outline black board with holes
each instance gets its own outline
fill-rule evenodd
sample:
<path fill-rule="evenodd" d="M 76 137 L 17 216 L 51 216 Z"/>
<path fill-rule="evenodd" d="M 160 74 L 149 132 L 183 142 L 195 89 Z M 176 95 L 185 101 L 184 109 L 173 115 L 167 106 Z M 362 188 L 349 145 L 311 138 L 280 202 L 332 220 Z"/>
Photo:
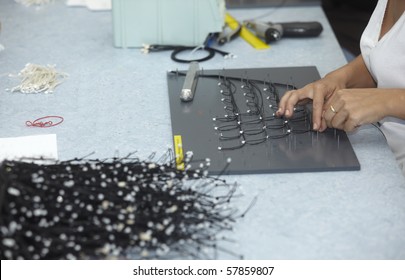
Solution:
<path fill-rule="evenodd" d="M 180 95 L 187 71 L 172 71 L 167 73 L 172 127 L 174 142 L 174 149 L 178 154 L 192 151 L 193 157 L 192 167 L 197 168 L 199 164 L 209 162 L 209 173 L 240 174 L 339 171 L 360 170 L 360 165 L 345 131 L 330 129 L 322 133 L 311 131 L 311 106 L 296 106 L 293 119 L 278 118 L 275 115 L 280 97 L 288 90 L 301 87 L 320 78 L 316 66 L 300 67 L 269 68 L 242 69 L 200 70 L 194 98 L 191 102 L 181 102 Z"/>

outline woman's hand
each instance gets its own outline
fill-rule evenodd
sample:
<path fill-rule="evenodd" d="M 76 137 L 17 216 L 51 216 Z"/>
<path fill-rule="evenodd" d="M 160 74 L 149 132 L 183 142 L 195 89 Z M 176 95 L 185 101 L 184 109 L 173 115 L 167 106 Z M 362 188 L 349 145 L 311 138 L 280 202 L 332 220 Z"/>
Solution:
<path fill-rule="evenodd" d="M 278 116 L 284 116 L 288 118 L 292 116 L 294 111 L 295 104 L 304 104 L 312 100 L 313 114 L 313 129 L 317 131 L 324 131 L 327 127 L 327 123 L 322 118 L 323 113 L 325 109 L 325 103 L 335 92 L 339 91 L 342 87 L 341 83 L 335 78 L 326 76 L 326 77 L 317 81 L 307 85 L 303 88 L 286 92 L 280 101 L 279 106 L 277 113 Z"/>
<path fill-rule="evenodd" d="M 395 116 L 393 117 L 404 118 L 401 114 L 401 107 L 404 108 L 405 93 L 404 90 L 396 89 L 384 89 L 369 88 L 365 89 L 343 89 L 336 92 L 328 99 L 323 108 L 324 112 L 323 117 L 328 127 L 338 128 L 347 131 L 351 131 L 360 126 L 360 125 L 372 123 L 379 121 L 387 116 Z"/>
<path fill-rule="evenodd" d="M 304 104 L 312 100 L 313 104 L 313 129 L 317 131 L 323 131 L 328 127 L 336 127 L 348 130 L 352 130 L 359 125 L 375 120 L 387 112 L 383 113 L 379 110 L 385 109 L 381 107 L 377 108 L 379 101 L 381 106 L 386 103 L 379 98 L 373 90 L 349 90 L 357 88 L 375 88 L 376 84 L 368 70 L 361 55 L 354 60 L 340 68 L 330 73 L 323 78 L 300 89 L 287 92 L 281 99 L 277 113 L 278 116 L 284 116 L 288 118 L 292 116 L 295 104 Z M 363 102 L 370 108 L 362 108 L 362 99 L 372 98 Z M 355 96 L 349 96 L 351 91 L 355 92 Z M 373 116 L 372 110 L 377 110 Z M 337 101 L 339 104 L 334 105 Z M 330 109 L 334 108 L 335 112 Z"/>

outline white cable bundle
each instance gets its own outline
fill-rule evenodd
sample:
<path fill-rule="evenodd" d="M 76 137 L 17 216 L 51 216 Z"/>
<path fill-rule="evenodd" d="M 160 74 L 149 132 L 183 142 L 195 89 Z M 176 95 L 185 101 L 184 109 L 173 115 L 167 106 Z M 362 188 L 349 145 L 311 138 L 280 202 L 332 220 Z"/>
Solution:
<path fill-rule="evenodd" d="M 20 91 L 22 93 L 38 93 L 42 92 L 47 93 L 52 93 L 55 88 L 67 77 L 67 74 L 58 72 L 56 71 L 55 66 L 50 65 L 44 66 L 29 63 L 19 72 L 18 76 L 22 78 L 20 85 L 12 88 L 11 91 L 12 92 Z M 62 81 L 59 81 L 60 78 Z"/>

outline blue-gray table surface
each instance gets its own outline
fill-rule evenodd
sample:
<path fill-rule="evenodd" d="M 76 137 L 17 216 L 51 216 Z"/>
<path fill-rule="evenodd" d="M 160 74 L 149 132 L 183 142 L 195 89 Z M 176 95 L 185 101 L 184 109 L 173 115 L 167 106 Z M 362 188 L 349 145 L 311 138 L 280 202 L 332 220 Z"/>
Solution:
<path fill-rule="evenodd" d="M 112 18 L 110 12 L 92 12 L 84 8 L 69 8 L 61 0 L 39 8 L 26 7 L 11 0 L 0 0 L 0 19 L 2 26 L 0 42 L 5 48 L 0 54 L 0 137 L 10 137 L 54 133 L 57 137 L 59 159 L 65 160 L 95 152 L 92 157 L 101 158 L 122 156 L 137 150 L 139 158 L 147 158 L 152 152 L 163 153 L 172 145 L 171 126 L 166 77 L 166 71 L 176 69 L 185 70 L 187 65 L 174 63 L 167 52 L 144 55 L 137 49 L 121 49 L 113 47 Z M 405 259 L 405 181 L 381 133 L 370 125 L 348 135 L 361 165 L 361 171 L 228 176 L 228 182 L 238 182 L 243 197 L 237 199 L 234 206 L 243 210 L 256 195 L 258 200 L 245 218 L 238 221 L 233 232 L 226 234 L 236 243 L 228 244 L 228 248 L 248 259 Z M 267 14 L 264 18 L 270 21 L 321 21 L 325 30 L 318 39 L 283 39 L 264 51 L 255 50 L 242 39 L 235 40 L 222 48 L 237 55 L 236 59 L 223 59 L 219 54 L 201 66 L 206 69 L 275 67 L 315 65 L 322 76 L 345 63 L 343 54 L 321 7 L 295 7 L 230 10 L 231 14 L 238 19 L 248 19 Z M 19 80 L 8 75 L 18 73 L 27 63 L 56 65 L 56 69 L 69 74 L 68 79 L 58 86 L 53 94 L 29 94 L 11 93 L 5 90 L 18 84 Z M 25 122 L 47 115 L 61 115 L 65 120 L 61 125 L 45 129 L 26 127 Z M 219 258 L 230 258 L 225 253 Z"/>

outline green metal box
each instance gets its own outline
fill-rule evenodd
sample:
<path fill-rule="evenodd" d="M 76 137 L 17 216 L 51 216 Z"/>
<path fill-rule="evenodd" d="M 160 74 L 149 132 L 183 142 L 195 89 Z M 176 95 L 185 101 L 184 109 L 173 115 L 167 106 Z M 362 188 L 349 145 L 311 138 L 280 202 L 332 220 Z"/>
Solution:
<path fill-rule="evenodd" d="M 115 47 L 140 47 L 144 44 L 154 44 L 196 46 L 202 44 L 209 33 L 222 31 L 225 15 L 225 0 L 113 0 L 112 5 L 114 40 Z"/>

